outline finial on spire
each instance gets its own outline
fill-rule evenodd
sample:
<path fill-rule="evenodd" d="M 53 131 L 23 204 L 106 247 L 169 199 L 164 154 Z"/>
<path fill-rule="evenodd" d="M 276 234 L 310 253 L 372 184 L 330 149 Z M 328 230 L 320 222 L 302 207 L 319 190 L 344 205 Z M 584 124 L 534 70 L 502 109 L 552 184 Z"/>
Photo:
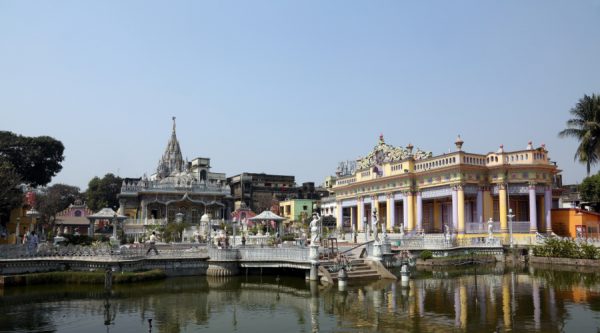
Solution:
<path fill-rule="evenodd" d="M 461 138 L 459 134 L 457 138 L 455 141 L 456 150 L 459 151 L 463 150 L 462 149 L 462 146 L 464 142 Z"/>
<path fill-rule="evenodd" d="M 380 133 L 380 135 L 379 139 L 380 143 L 384 143 L 384 138 L 383 133 Z"/>
<path fill-rule="evenodd" d="M 173 123 L 173 130 L 174 134 L 176 130 L 176 121 L 175 123 L 176 117 L 174 116 L 172 117 Z"/>

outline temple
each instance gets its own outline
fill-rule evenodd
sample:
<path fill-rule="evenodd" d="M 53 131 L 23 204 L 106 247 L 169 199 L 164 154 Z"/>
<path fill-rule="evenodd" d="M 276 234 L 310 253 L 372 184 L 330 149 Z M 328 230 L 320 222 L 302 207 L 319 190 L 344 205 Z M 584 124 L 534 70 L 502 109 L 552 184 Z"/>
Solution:
<path fill-rule="evenodd" d="M 559 191 L 553 191 L 560 181 L 560 171 L 550 159 L 544 145 L 534 148 L 531 141 L 524 150 L 506 151 L 502 145 L 497 151 L 484 154 L 467 153 L 462 148 L 464 143 L 460 136 L 455 140 L 455 152 L 434 156 L 428 152 L 416 149 L 410 144 L 405 147 L 396 147 L 386 144 L 382 135 L 372 151 L 362 159 L 341 163 L 334 177 L 328 179 L 335 197 L 326 198 L 323 203 L 324 213 L 336 216 L 337 228 L 361 231 L 371 224 L 372 212 L 376 208 L 378 219 L 387 230 L 411 234 L 451 232 L 459 237 L 480 236 L 491 231 L 498 236 L 508 235 L 510 227 L 515 234 L 525 234 L 524 239 L 539 232 L 551 232 L 551 210 L 558 202 Z"/>
<path fill-rule="evenodd" d="M 127 234 L 142 234 L 146 232 L 145 225 L 165 225 L 179 220 L 199 225 L 201 218 L 205 213 L 210 220 L 219 220 L 228 218 L 231 211 L 231 200 L 230 189 L 226 182 L 225 173 L 211 173 L 210 158 L 197 157 L 190 162 L 183 160 L 180 145 L 177 139 L 175 117 L 173 117 L 173 126 L 171 136 L 162 157 L 159 161 L 156 172 L 149 177 L 144 176 L 139 178 L 126 178 L 123 182 L 119 196 L 120 207 L 118 213 L 128 217 L 125 228 Z"/>

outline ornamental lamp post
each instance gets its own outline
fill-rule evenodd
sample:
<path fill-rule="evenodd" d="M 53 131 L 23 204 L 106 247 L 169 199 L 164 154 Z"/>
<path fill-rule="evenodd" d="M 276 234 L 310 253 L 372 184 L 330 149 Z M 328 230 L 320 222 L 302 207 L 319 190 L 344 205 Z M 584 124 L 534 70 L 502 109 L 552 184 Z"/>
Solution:
<path fill-rule="evenodd" d="M 510 244 L 510 248 L 512 249 L 514 245 L 513 244 L 513 219 L 515 216 L 513 213 L 512 208 L 509 208 L 509 211 L 507 216 L 509 220 L 509 226 Z"/>

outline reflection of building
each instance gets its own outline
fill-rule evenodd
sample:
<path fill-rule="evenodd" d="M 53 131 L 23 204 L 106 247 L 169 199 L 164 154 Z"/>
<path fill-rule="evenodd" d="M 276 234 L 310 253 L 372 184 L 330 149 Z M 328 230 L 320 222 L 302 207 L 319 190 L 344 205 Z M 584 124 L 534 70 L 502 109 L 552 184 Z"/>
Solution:
<path fill-rule="evenodd" d="M 175 221 L 176 214 L 182 213 L 184 222 L 199 224 L 203 214 L 207 214 L 213 219 L 220 219 L 227 218 L 231 209 L 229 204 L 230 190 L 224 173 L 212 173 L 209 158 L 196 158 L 189 162 L 184 162 L 176 135 L 175 118 L 173 118 L 173 127 L 172 134 L 162 158 L 159 162 L 156 173 L 150 176 L 136 179 L 126 179 L 123 183 L 119 197 L 120 206 L 119 213 L 129 217 L 127 225 L 164 224 Z"/>
<path fill-rule="evenodd" d="M 498 151 L 485 154 L 468 153 L 462 150 L 463 142 L 460 137 L 455 141 L 456 148 L 454 152 L 435 156 L 420 150 L 413 151 L 413 145 L 404 148 L 387 145 L 382 135 L 371 153 L 357 161 L 354 173 L 337 176 L 332 189 L 335 193 L 337 222 L 343 221 L 342 216 L 349 216 L 347 223 L 362 231 L 365 224 L 370 222 L 373 209 L 377 208 L 379 219 L 389 229 L 403 225 L 406 231 L 440 232 L 446 226 L 459 235 L 487 233 L 486 222 L 492 218 L 495 231 L 507 235 L 509 207 L 514 215 L 513 232 L 518 233 L 534 233 L 538 231 L 551 231 L 551 209 L 555 204 L 553 192 L 554 181 L 559 171 L 554 163 L 550 162 L 544 145 L 534 149 L 531 143 L 523 150 L 508 152 L 501 145 Z"/>
<path fill-rule="evenodd" d="M 230 187 L 236 209 L 240 207 L 242 201 L 252 210 L 259 213 L 265 210 L 270 210 L 274 201 L 283 201 L 292 198 L 298 198 L 298 188 L 295 187 L 295 177 L 284 175 L 274 175 L 262 173 L 244 173 L 227 178 L 227 181 Z"/>

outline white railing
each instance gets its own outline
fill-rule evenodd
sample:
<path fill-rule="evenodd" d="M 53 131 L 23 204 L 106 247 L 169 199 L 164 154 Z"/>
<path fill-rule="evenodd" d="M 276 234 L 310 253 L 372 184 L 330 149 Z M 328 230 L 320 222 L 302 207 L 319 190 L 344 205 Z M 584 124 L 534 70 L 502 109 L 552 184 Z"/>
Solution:
<path fill-rule="evenodd" d="M 528 221 L 513 221 L 512 224 L 512 232 L 515 233 L 529 233 L 530 231 L 530 222 Z M 510 229 L 510 226 L 511 222 L 508 222 L 508 226 Z"/>
<path fill-rule="evenodd" d="M 285 247 L 279 248 L 265 248 L 247 247 L 231 249 L 222 249 L 211 247 L 209 247 L 208 252 L 211 261 L 276 261 L 299 262 L 305 263 L 309 261 L 309 248 L 294 247 L 294 248 Z"/>
<path fill-rule="evenodd" d="M 434 235 L 426 235 L 410 237 L 406 237 L 398 239 L 392 239 L 391 242 L 392 246 L 401 249 L 428 249 L 432 250 L 445 249 L 457 247 L 497 247 L 501 246 L 500 239 L 496 238 L 481 237 L 473 238 L 464 238 L 458 239 L 453 235 L 436 234 Z"/>
<path fill-rule="evenodd" d="M 470 234 L 475 234 L 479 233 L 483 234 L 483 233 L 487 234 L 489 232 L 488 229 L 488 223 L 486 222 L 482 223 L 478 222 L 472 222 L 474 223 L 468 222 L 470 223 L 465 223 L 465 233 Z M 496 221 L 492 223 L 492 230 L 495 234 L 496 233 L 500 232 L 500 221 Z"/>

